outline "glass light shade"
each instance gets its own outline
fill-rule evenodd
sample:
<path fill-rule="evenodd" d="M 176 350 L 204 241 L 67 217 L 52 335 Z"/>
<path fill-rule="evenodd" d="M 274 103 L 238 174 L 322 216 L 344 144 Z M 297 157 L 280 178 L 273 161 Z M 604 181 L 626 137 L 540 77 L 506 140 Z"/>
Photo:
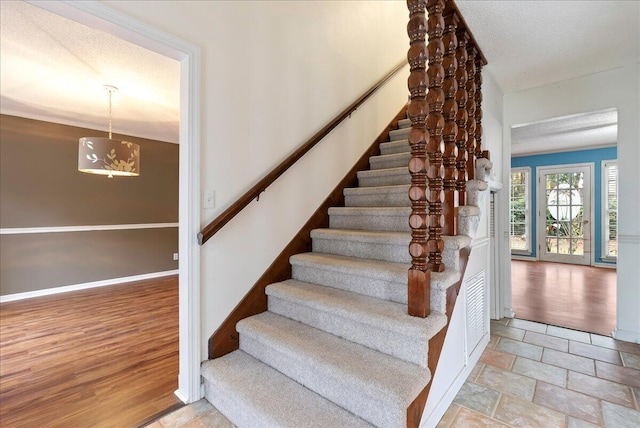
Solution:
<path fill-rule="evenodd" d="M 138 144 L 126 141 L 122 141 L 101 137 L 83 137 L 79 139 L 78 164 L 78 170 L 81 172 L 110 176 L 139 176 L 140 172 L 140 149 Z"/>

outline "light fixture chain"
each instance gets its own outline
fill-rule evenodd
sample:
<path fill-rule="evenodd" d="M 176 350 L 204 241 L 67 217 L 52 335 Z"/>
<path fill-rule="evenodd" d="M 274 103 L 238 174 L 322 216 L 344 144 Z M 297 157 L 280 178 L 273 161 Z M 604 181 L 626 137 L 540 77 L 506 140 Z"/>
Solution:
<path fill-rule="evenodd" d="M 114 92 L 110 89 L 108 90 L 109 94 L 109 139 L 112 139 L 112 92 Z"/>

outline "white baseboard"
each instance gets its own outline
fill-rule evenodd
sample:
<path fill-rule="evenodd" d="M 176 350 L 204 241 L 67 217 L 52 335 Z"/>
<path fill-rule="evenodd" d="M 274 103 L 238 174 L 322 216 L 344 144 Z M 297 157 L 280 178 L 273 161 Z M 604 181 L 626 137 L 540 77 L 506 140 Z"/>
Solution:
<path fill-rule="evenodd" d="M 635 343 L 639 343 L 640 345 L 640 333 L 636 332 L 630 332 L 622 330 L 615 328 L 613 332 L 612 333 L 613 339 L 629 342 Z"/>
<path fill-rule="evenodd" d="M 183 392 L 179 389 L 178 389 L 174 391 L 174 395 L 185 404 L 189 403 L 188 402 L 188 399 Z"/>
<path fill-rule="evenodd" d="M 157 272 L 131 276 L 91 282 L 45 289 L 0 296 L 0 303 L 8 302 L 62 293 L 87 289 L 100 287 L 119 284 L 123 283 L 143 280 L 156 278 L 178 274 L 179 270 L 173 270 L 169 271 Z"/>
<path fill-rule="evenodd" d="M 528 261 L 537 261 L 537 257 L 533 256 L 529 256 L 513 254 L 511 256 L 511 260 Z"/>
<path fill-rule="evenodd" d="M 602 263 L 596 262 L 595 264 L 594 262 L 594 267 L 598 267 L 605 268 L 615 269 L 617 268 L 617 264 L 613 263 Z"/>

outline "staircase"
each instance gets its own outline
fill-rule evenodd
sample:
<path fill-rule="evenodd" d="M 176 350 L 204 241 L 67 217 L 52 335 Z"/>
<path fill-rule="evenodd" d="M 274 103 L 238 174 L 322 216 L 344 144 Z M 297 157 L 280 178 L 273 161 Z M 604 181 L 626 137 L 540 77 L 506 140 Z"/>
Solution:
<path fill-rule="evenodd" d="M 358 188 L 344 189 L 345 207 L 329 208 L 329 228 L 312 230 L 312 252 L 291 256 L 292 279 L 270 285 L 266 288 L 268 311 L 242 320 L 236 326 L 240 339 L 240 349 L 217 359 L 204 362 L 201 373 L 204 379 L 205 398 L 238 427 L 407 427 L 407 409 L 429 384 L 432 374 L 428 368 L 429 340 L 447 325 L 447 289 L 461 281 L 460 252 L 470 246 L 481 213 L 477 203 L 480 193 L 486 190 L 485 173 L 492 167 L 489 159 L 477 159 L 475 179 L 467 182 L 467 205 L 459 208 L 459 236 L 443 236 L 445 243 L 443 257 L 445 272 L 431 272 L 431 313 L 426 319 L 407 315 L 407 272 L 412 261 L 407 249 L 411 240 L 408 219 L 411 213 L 411 202 L 408 196 L 411 179 L 407 166 L 411 155 L 407 137 L 412 123 L 407 119 L 399 121 L 399 129 L 390 132 L 390 141 L 380 144 L 381 155 L 370 157 L 370 170 L 358 172 Z"/>

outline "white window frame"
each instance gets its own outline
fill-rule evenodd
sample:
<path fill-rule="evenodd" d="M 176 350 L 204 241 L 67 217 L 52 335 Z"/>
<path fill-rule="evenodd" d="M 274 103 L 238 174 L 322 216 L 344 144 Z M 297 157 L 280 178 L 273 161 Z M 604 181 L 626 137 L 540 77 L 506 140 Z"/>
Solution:
<path fill-rule="evenodd" d="M 610 261 L 614 262 L 617 261 L 617 256 L 608 255 L 609 241 L 610 240 L 609 233 L 609 219 L 608 196 L 608 173 L 607 171 L 610 166 L 616 166 L 616 170 L 618 165 L 617 160 L 603 160 L 601 163 L 601 259 L 604 261 Z M 617 170 L 616 179 L 616 201 L 619 203 L 617 191 L 619 185 L 618 174 Z"/>
<path fill-rule="evenodd" d="M 512 191 L 511 177 L 513 173 L 523 172 L 525 175 L 525 225 L 526 247 L 525 249 L 511 249 L 511 220 L 509 223 L 509 243 L 511 254 L 518 255 L 532 255 L 531 214 L 531 167 L 519 167 L 515 168 L 511 168 L 509 178 L 509 214 L 510 212 L 509 221 L 511 217 L 511 189 Z"/>

